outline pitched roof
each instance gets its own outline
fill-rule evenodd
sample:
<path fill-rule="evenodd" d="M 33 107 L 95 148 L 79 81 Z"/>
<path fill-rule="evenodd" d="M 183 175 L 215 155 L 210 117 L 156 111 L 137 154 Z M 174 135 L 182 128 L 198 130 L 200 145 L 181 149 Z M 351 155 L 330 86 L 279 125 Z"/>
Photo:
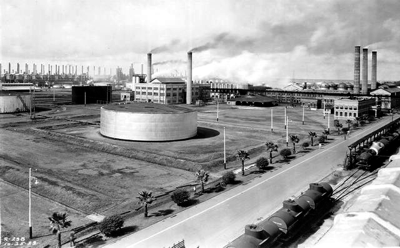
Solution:
<path fill-rule="evenodd" d="M 186 82 L 181 78 L 176 78 L 160 77 L 156 77 L 158 78 L 154 78 L 151 82 L 151 83 L 166 84 L 185 84 Z"/>
<path fill-rule="evenodd" d="M 378 89 L 374 91 L 371 92 L 371 95 L 392 95 L 390 94 L 395 93 L 400 92 L 400 88 L 394 87 L 392 88 Z"/>

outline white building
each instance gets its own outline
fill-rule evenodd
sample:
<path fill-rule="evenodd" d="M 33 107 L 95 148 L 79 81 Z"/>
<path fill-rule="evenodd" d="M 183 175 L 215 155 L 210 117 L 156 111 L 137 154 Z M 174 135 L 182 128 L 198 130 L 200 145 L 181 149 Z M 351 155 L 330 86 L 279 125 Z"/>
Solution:
<path fill-rule="evenodd" d="M 180 78 L 163 78 L 155 78 L 149 83 L 138 83 L 133 85 L 133 91 L 135 95 L 135 101 L 140 102 L 149 102 L 165 104 L 169 104 L 186 103 L 186 82 Z M 194 102 L 198 99 L 199 95 L 199 85 L 195 84 L 192 84 L 192 101 Z"/>

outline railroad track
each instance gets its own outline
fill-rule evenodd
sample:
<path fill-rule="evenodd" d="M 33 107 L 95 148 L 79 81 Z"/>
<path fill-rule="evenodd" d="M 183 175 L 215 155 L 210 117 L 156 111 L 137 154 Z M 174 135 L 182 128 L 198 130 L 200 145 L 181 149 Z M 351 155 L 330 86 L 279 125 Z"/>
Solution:
<path fill-rule="evenodd" d="M 358 169 L 353 173 L 349 176 L 340 184 L 334 189 L 332 196 L 336 202 L 339 201 L 355 191 L 368 184 L 374 180 L 377 176 L 379 169 L 384 168 L 390 164 L 390 160 L 389 162 L 382 166 L 370 172 L 366 171 L 362 171 L 361 169 Z"/>

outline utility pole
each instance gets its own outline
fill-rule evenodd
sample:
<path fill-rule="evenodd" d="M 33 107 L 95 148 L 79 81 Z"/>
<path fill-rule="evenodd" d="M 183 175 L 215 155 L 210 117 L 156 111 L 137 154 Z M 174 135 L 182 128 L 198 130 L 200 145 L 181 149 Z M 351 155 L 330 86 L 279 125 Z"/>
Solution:
<path fill-rule="evenodd" d="M 217 98 L 217 121 L 218 123 L 219 115 L 219 102 Z"/>
<path fill-rule="evenodd" d="M 287 127 L 286 130 L 286 142 L 288 148 L 289 140 L 289 133 L 288 128 L 289 130 L 288 123 L 288 115 L 286 118 Z"/>
<path fill-rule="evenodd" d="M 273 110 L 271 107 L 271 132 L 273 132 Z"/>
<path fill-rule="evenodd" d="M 304 104 L 303 106 L 303 110 L 302 121 L 302 125 L 304 125 L 305 111 Z"/>
<path fill-rule="evenodd" d="M 224 129 L 224 169 L 226 169 L 226 139 L 225 126 Z"/>
<path fill-rule="evenodd" d="M 285 129 L 287 129 L 287 110 L 286 105 L 284 110 L 285 114 L 285 118 L 284 116 L 285 120 L 285 124 L 284 125 Z"/>
<path fill-rule="evenodd" d="M 328 132 L 330 132 L 330 112 L 328 112 Z"/>
<path fill-rule="evenodd" d="M 32 180 L 31 175 L 31 168 L 29 168 L 29 236 L 31 240 L 33 237 L 32 226 L 31 209 L 31 178 Z"/>

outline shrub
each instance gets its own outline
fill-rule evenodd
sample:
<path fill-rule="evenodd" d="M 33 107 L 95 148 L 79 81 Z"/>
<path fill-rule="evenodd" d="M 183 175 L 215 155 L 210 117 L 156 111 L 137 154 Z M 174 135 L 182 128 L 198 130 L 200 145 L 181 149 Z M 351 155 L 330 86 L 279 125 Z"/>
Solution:
<path fill-rule="evenodd" d="M 359 123 L 361 124 L 359 125 L 365 125 L 367 123 L 363 120 L 362 119 Z"/>
<path fill-rule="evenodd" d="M 357 123 L 353 123 L 352 126 L 354 128 L 356 128 L 360 125 Z"/>
<path fill-rule="evenodd" d="M 187 190 L 181 189 L 177 189 L 172 193 L 171 198 L 177 205 L 180 205 L 190 199 L 190 194 Z"/>
<path fill-rule="evenodd" d="M 235 174 L 233 171 L 229 171 L 225 173 L 224 173 L 222 177 L 222 179 L 223 183 L 227 184 L 231 184 L 235 182 L 236 175 Z"/>
<path fill-rule="evenodd" d="M 302 144 L 302 148 L 305 149 L 308 147 L 309 147 L 309 143 L 307 142 L 303 142 Z"/>
<path fill-rule="evenodd" d="M 263 157 L 262 157 L 258 159 L 257 159 L 256 163 L 256 167 L 261 170 L 265 170 L 268 167 L 269 163 L 267 158 Z"/>
<path fill-rule="evenodd" d="M 100 232 L 107 236 L 107 237 L 112 235 L 117 231 L 123 227 L 124 222 L 123 218 L 119 215 L 114 215 L 107 217 L 101 222 L 100 221 L 99 228 Z"/>
<path fill-rule="evenodd" d="M 325 142 L 326 138 L 326 136 L 319 136 L 318 141 L 320 142 L 318 143 L 322 143 L 321 144 Z"/>
<path fill-rule="evenodd" d="M 349 128 L 342 128 L 342 133 L 347 134 L 347 133 L 349 130 Z"/>
<path fill-rule="evenodd" d="M 284 148 L 286 149 L 282 149 L 280 152 L 280 155 L 285 159 L 287 159 L 292 153 L 290 149 L 288 148 Z"/>

